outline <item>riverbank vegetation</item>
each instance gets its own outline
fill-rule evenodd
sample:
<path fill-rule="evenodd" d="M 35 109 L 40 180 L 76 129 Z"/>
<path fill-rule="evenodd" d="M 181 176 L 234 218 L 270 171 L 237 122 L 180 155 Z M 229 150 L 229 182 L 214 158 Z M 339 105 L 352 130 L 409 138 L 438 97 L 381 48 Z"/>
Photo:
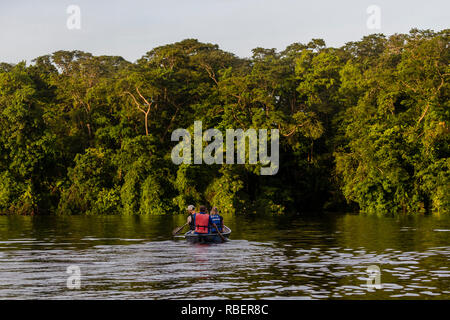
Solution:
<path fill-rule="evenodd" d="M 414 29 L 408 34 L 396 34 L 389 37 L 373 34 L 339 48 L 327 47 L 323 40 L 315 39 L 306 44 L 296 43 L 279 52 L 273 49 L 255 48 L 251 58 L 240 58 L 211 44 L 191 39 L 155 48 L 133 63 L 116 56 L 97 56 L 81 51 L 60 51 L 36 58 L 30 65 L 0 63 L 0 212 L 19 214 L 113 214 L 163 214 L 180 212 L 189 204 L 205 203 L 217 206 L 225 212 L 249 213 L 262 211 L 271 213 L 351 209 L 376 214 L 413 213 L 445 213 L 450 211 L 449 88 L 449 29 L 438 32 Z M 174 165 L 171 160 L 171 132 L 178 128 L 192 129 L 195 120 L 202 120 L 204 128 L 280 129 L 280 169 L 275 176 L 261 176 L 258 165 Z"/>

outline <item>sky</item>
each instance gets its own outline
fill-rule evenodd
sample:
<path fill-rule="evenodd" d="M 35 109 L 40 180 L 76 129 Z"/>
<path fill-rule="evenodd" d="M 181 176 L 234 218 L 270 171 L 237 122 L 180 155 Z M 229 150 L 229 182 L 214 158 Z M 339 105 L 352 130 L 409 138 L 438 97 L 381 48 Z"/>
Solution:
<path fill-rule="evenodd" d="M 312 38 L 323 38 L 329 46 L 340 46 L 350 41 L 356 41 L 369 34 L 378 33 L 389 35 L 396 33 L 407 33 L 412 28 L 439 30 L 449 28 L 450 14 L 450 1 L 444 0 L 290 0 L 18 0 L 14 1 L 0 0 L 0 62 L 16 63 L 25 60 L 29 62 L 34 58 L 61 50 L 80 50 L 99 55 L 118 55 L 133 62 L 155 47 L 191 38 L 204 42 L 218 44 L 221 49 L 232 52 L 241 57 L 249 57 L 253 48 L 258 47 L 283 49 L 294 42 L 308 43 Z M 70 5 L 77 5 L 80 11 L 79 19 L 67 10 Z M 80 21 L 80 28 L 68 29 L 67 20 L 72 27 L 75 21 Z M 379 7 L 379 17 L 375 11 L 366 12 L 371 5 Z M 379 29 L 368 28 L 367 21 L 372 28 L 379 21 Z"/>

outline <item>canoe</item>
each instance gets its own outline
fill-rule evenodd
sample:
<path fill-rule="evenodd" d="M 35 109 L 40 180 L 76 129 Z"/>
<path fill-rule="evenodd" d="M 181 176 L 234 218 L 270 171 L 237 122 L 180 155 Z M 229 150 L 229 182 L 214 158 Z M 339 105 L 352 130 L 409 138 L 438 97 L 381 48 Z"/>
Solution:
<path fill-rule="evenodd" d="M 210 234 L 212 233 L 206 234 L 196 234 L 191 230 L 185 233 L 185 238 L 188 242 L 195 243 L 222 243 L 222 240 L 218 234 Z M 224 226 L 224 232 L 222 232 L 223 238 L 224 236 L 227 240 L 231 233 L 231 229 L 226 226 Z"/>

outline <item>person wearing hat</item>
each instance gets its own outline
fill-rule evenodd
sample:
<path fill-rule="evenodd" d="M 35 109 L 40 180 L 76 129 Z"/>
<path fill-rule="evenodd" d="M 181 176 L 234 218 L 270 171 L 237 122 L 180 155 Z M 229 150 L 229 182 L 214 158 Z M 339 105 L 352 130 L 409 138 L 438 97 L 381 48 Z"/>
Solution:
<path fill-rule="evenodd" d="M 189 205 L 187 208 L 188 214 L 189 214 L 187 218 L 187 222 L 189 223 L 190 229 L 191 230 L 195 230 L 194 220 L 193 217 L 195 213 L 195 207 L 193 205 Z"/>

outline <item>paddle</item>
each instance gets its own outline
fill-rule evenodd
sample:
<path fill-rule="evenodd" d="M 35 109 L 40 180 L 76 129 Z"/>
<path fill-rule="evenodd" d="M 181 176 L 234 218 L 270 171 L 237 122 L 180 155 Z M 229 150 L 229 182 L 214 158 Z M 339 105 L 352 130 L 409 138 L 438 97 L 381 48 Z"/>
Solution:
<path fill-rule="evenodd" d="M 219 230 L 219 229 L 215 223 L 213 223 L 213 225 L 216 229 L 217 232 L 222 240 L 222 242 L 226 242 L 226 240 L 224 236 L 223 236 Z"/>
<path fill-rule="evenodd" d="M 172 233 L 173 235 L 174 236 L 182 230 L 185 226 L 189 224 L 189 222 L 186 222 L 183 226 L 175 228 Z"/>

